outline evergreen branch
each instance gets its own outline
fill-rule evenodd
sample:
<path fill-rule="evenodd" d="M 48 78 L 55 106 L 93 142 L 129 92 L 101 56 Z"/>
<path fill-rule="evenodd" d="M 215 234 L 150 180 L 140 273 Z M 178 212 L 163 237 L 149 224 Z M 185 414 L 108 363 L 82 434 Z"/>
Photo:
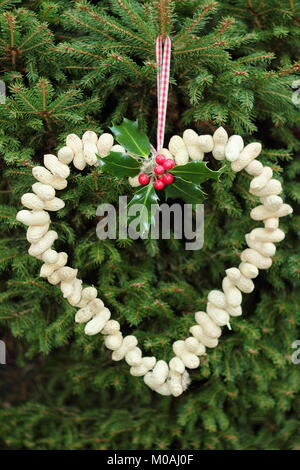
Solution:
<path fill-rule="evenodd" d="M 262 15 L 260 16 L 264 16 L 267 15 L 271 13 L 274 13 L 274 11 L 285 14 L 290 16 L 290 12 L 291 13 L 289 10 L 285 10 L 281 8 L 272 8 L 274 9 L 270 9 L 262 10 L 260 14 Z"/>
<path fill-rule="evenodd" d="M 47 94 L 48 90 L 47 85 L 49 85 L 49 83 L 47 80 L 43 79 L 41 79 L 37 86 L 41 89 L 42 99 L 42 111 L 45 112 L 46 112 L 47 104 Z"/>
<path fill-rule="evenodd" d="M 156 8 L 159 13 L 160 34 L 161 35 L 163 39 L 165 39 L 167 35 L 167 30 L 169 26 L 170 28 L 170 8 L 171 8 L 170 4 L 170 0 L 158 0 L 155 5 Z"/>
<path fill-rule="evenodd" d="M 88 70 L 96 70 L 99 68 L 95 66 L 64 66 L 65 69 L 71 69 Z"/>
<path fill-rule="evenodd" d="M 132 46 L 130 45 L 124 45 L 120 43 L 115 43 L 117 44 L 104 45 L 102 45 L 98 48 L 104 50 L 109 49 L 132 49 Z M 135 46 L 134 49 L 145 51 L 149 53 L 153 53 L 153 50 L 140 46 Z"/>
<path fill-rule="evenodd" d="M 202 20 L 214 10 L 217 6 L 217 2 L 213 1 L 212 2 L 204 6 L 203 6 L 202 10 L 196 17 L 187 27 L 186 29 L 185 29 L 174 38 L 173 43 L 174 45 L 180 41 L 183 41 L 190 33 L 194 31 Z"/>
<path fill-rule="evenodd" d="M 28 42 L 32 39 L 39 33 L 43 31 L 47 32 L 47 26 L 43 24 L 42 24 L 38 26 L 22 43 L 18 45 L 18 49 L 21 51 Z"/>
<path fill-rule="evenodd" d="M 209 45 L 197 47 L 190 49 L 176 49 L 172 52 L 175 54 L 187 53 L 200 51 L 203 50 L 211 49 L 212 48 L 212 44 L 209 44 Z"/>
<path fill-rule="evenodd" d="M 256 54 L 249 56 L 248 56 L 241 58 L 238 59 L 238 63 L 243 63 L 260 60 L 271 60 L 275 58 L 275 54 L 273 53 L 268 53 L 266 54 Z"/>
<path fill-rule="evenodd" d="M 87 29 L 95 32 L 109 39 L 109 40 L 113 40 L 114 39 L 113 36 L 110 35 L 105 33 L 104 31 L 92 26 L 87 23 L 85 23 L 77 18 L 70 12 L 67 13 L 67 14 L 74 22 Z"/>
<path fill-rule="evenodd" d="M 64 106 L 64 109 L 70 109 L 77 108 L 75 109 L 82 107 L 86 107 L 86 103 L 77 103 L 72 105 L 66 106 Z M 99 101 L 98 98 L 94 98 L 89 100 L 89 104 L 96 103 Z M 69 116 L 68 114 L 62 113 L 55 113 L 55 116 Z"/>
<path fill-rule="evenodd" d="M 260 89 L 263 93 L 266 93 L 271 94 L 275 96 L 278 96 L 285 99 L 285 101 L 290 102 L 290 95 L 286 95 L 282 93 L 277 92 L 269 89 L 265 87 Z"/>
<path fill-rule="evenodd" d="M 63 104 L 71 98 L 73 98 L 78 92 L 75 90 L 71 90 L 66 93 L 62 95 L 59 99 L 54 101 L 49 107 L 49 112 L 50 110 L 52 114 L 58 107 L 62 107 Z M 66 106 L 68 107 L 64 107 L 64 109 L 68 109 L 73 106 Z M 78 104 L 76 105 L 72 105 L 74 106 L 78 106 Z"/>
<path fill-rule="evenodd" d="M 125 35 L 145 44 L 148 44 L 148 42 L 139 36 L 130 31 L 126 29 L 125 29 L 121 26 L 115 21 L 110 20 L 109 17 L 104 16 L 106 15 L 101 16 L 95 12 L 90 8 L 89 8 L 87 4 L 79 3 L 78 8 L 82 11 L 88 14 L 91 18 L 95 19 L 105 25 Z"/>
<path fill-rule="evenodd" d="M 0 11 L 5 9 L 7 7 L 14 4 L 15 3 L 19 3 L 17 2 L 21 0 L 1 0 L 0 3 Z"/>
<path fill-rule="evenodd" d="M 21 51 L 19 52 L 27 52 L 37 48 L 40 48 L 42 44 L 47 44 L 51 43 L 51 40 L 49 39 L 45 39 L 45 40 L 37 44 L 36 44 L 24 49 Z"/>
<path fill-rule="evenodd" d="M 125 57 L 121 56 L 115 54 L 111 54 L 111 56 L 117 60 L 126 64 L 133 72 L 139 76 L 142 76 L 141 72 L 138 69 L 135 63 L 128 58 L 123 58 Z"/>
<path fill-rule="evenodd" d="M 92 52 L 81 49 L 76 48 L 68 45 L 62 44 L 60 44 L 57 48 L 58 51 L 62 51 L 64 49 L 68 52 L 74 52 L 89 56 L 99 60 L 102 60 L 102 57 Z M 54 48 L 53 50 L 55 50 Z"/>
<path fill-rule="evenodd" d="M 10 43 L 9 50 L 12 63 L 13 66 L 15 66 L 16 60 L 16 53 L 14 49 L 14 36 L 16 23 L 15 22 L 15 17 L 12 15 L 8 13 L 4 15 L 7 21 L 9 30 L 10 38 Z"/>
<path fill-rule="evenodd" d="M 17 280 L 9 280 L 8 283 L 10 285 L 33 285 L 39 288 L 41 288 L 46 289 L 48 286 L 46 284 L 42 284 L 36 281 L 30 280 L 23 280 L 25 281 Z"/>
<path fill-rule="evenodd" d="M 149 32 L 149 28 L 140 17 L 138 14 L 135 14 L 133 7 L 128 1 L 124 0 L 116 0 L 120 6 L 126 13 L 132 21 L 138 25 L 144 32 L 149 39 L 149 40 L 153 42 L 155 41 L 155 37 Z"/>
<path fill-rule="evenodd" d="M 207 49 L 206 47 L 204 48 L 186 49 L 180 50 L 176 50 L 172 53 L 175 55 L 183 54 L 187 54 L 193 52 L 198 52 L 198 51 L 203 49 Z M 214 57 L 225 58 L 223 57 L 229 58 L 230 56 L 225 50 L 223 54 L 213 54 L 215 53 L 207 54 L 199 54 L 200 57 Z"/>
<path fill-rule="evenodd" d="M 220 25 L 213 34 L 212 37 L 216 38 L 223 35 L 225 33 L 235 24 L 235 19 L 231 17 L 227 18 L 224 18 L 221 23 Z"/>
<path fill-rule="evenodd" d="M 33 106 L 33 105 L 25 95 L 22 91 L 21 86 L 17 85 L 13 85 L 11 88 L 12 92 L 13 92 L 17 95 L 21 97 L 22 99 L 34 112 L 36 114 L 38 113 L 38 109 Z"/>

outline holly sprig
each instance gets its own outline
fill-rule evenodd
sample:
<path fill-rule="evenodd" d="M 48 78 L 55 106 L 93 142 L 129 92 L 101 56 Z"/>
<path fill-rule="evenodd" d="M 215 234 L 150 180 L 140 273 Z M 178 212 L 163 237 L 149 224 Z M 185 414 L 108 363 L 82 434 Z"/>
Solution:
<path fill-rule="evenodd" d="M 142 187 L 136 190 L 127 208 L 130 213 L 130 208 L 135 204 L 140 204 L 141 210 L 136 216 L 141 233 L 147 233 L 154 222 L 156 212 L 159 208 L 159 202 L 162 198 L 162 190 L 164 189 L 165 199 L 180 199 L 193 205 L 202 203 L 205 198 L 205 194 L 201 188 L 201 184 L 209 179 L 218 179 L 224 168 L 217 171 L 212 170 L 207 167 L 207 162 L 199 161 L 193 161 L 183 165 L 175 165 L 174 161 L 161 156 L 157 156 L 151 152 L 151 145 L 148 136 L 139 129 L 138 122 L 124 118 L 123 122 L 119 125 L 113 125 L 110 129 L 114 135 L 116 141 L 124 148 L 126 152 L 118 152 L 112 151 L 105 157 L 98 156 L 98 161 L 102 172 L 119 177 L 135 177 L 139 174 L 139 181 Z"/>

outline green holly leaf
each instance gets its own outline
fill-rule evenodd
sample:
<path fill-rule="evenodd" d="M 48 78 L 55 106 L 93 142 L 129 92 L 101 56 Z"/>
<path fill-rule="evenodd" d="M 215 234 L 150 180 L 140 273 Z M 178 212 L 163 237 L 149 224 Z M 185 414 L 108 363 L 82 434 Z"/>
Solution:
<path fill-rule="evenodd" d="M 159 198 L 152 184 L 150 183 L 137 191 L 136 191 L 132 199 L 128 204 L 127 208 L 128 210 L 134 206 L 132 205 L 138 204 L 140 205 L 139 210 L 136 215 L 128 215 L 128 221 L 129 223 L 135 220 L 136 227 L 140 228 L 141 235 L 149 232 L 150 227 L 154 222 L 156 211 L 159 210 L 158 200 Z"/>
<path fill-rule="evenodd" d="M 198 204 L 203 202 L 205 194 L 198 185 L 191 182 L 185 180 L 179 177 L 176 177 L 172 184 L 168 185 L 166 188 L 166 198 L 178 199 L 182 199 L 187 203 L 194 204 Z"/>
<path fill-rule="evenodd" d="M 104 173 L 108 173 L 114 176 L 122 177 L 125 176 L 134 176 L 139 173 L 140 169 L 140 165 L 139 161 L 135 158 L 127 154 L 120 152 L 110 152 L 106 157 L 102 158 L 98 157 L 99 166 Z"/>
<path fill-rule="evenodd" d="M 150 142 L 146 134 L 139 130 L 138 125 L 138 121 L 131 121 L 125 118 L 124 117 L 123 123 L 119 125 L 116 125 L 110 128 L 114 135 L 118 143 L 121 145 L 130 153 L 144 157 L 148 156 L 150 152 Z"/>
<path fill-rule="evenodd" d="M 222 168 L 217 171 L 210 170 L 207 166 L 207 162 L 199 161 L 193 161 L 183 165 L 177 165 L 170 171 L 175 177 L 179 177 L 183 179 L 188 182 L 199 184 L 209 179 L 218 179 L 223 170 Z"/>

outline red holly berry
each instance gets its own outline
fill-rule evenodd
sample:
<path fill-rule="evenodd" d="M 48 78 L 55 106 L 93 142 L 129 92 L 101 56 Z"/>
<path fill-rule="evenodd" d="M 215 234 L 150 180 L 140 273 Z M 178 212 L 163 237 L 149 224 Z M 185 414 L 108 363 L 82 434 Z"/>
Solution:
<path fill-rule="evenodd" d="M 163 166 L 165 170 L 167 170 L 171 169 L 175 166 L 175 162 L 171 159 L 167 159 L 163 162 Z"/>
<path fill-rule="evenodd" d="M 154 168 L 154 172 L 158 175 L 159 175 L 163 174 L 165 170 L 163 166 L 161 165 L 156 165 Z"/>
<path fill-rule="evenodd" d="M 164 155 L 160 154 L 158 155 L 157 155 L 155 159 L 157 164 L 162 165 L 164 164 L 162 163 L 164 163 L 166 159 Z"/>
<path fill-rule="evenodd" d="M 149 183 L 150 179 L 148 175 L 144 173 L 143 173 L 139 175 L 138 180 L 141 185 L 147 185 Z"/>
<path fill-rule="evenodd" d="M 174 180 L 174 176 L 172 174 L 168 173 L 166 173 L 163 177 L 163 181 L 166 185 L 171 184 Z"/>
<path fill-rule="evenodd" d="M 154 183 L 154 187 L 156 190 L 160 190 L 164 188 L 165 185 L 163 181 L 161 180 L 156 180 Z"/>

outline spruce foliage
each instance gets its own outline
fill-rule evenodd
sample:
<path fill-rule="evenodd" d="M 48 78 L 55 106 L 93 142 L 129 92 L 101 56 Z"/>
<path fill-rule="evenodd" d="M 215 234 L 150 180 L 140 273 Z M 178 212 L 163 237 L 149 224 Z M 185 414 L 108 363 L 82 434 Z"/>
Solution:
<path fill-rule="evenodd" d="M 299 338 L 300 256 L 296 249 L 299 244 L 300 224 L 297 208 L 300 197 L 299 174 L 300 129 L 299 105 L 292 99 L 300 70 L 299 55 L 300 0 L 239 0 L 217 1 L 117 0 L 86 1 L 44 0 L 38 2 L 0 0 L 0 78 L 6 85 L 7 96 L 4 104 L 0 104 L 0 156 L 1 162 L 0 205 L 1 230 L 0 251 L 0 339 L 6 341 L 8 365 L 1 365 L 0 447 L 4 449 L 300 449 L 299 417 L 299 367 L 291 362 L 292 343 Z M 258 277 L 254 293 L 244 296 L 242 316 L 232 320 L 232 331 L 224 334 L 218 347 L 204 357 L 200 368 L 191 372 L 192 382 L 189 391 L 178 398 L 161 397 L 150 391 L 141 380 L 130 376 L 126 363 L 113 363 L 100 335 L 87 338 L 81 325 L 74 325 L 74 309 L 62 297 L 59 289 L 38 277 L 40 262 L 29 256 L 24 227 L 14 219 L 22 196 L 32 185 L 31 167 L 42 162 L 44 153 L 54 153 L 71 131 L 81 135 L 85 130 L 106 131 L 112 121 L 118 123 L 124 117 L 138 120 L 151 138 L 155 139 L 156 92 L 155 39 L 158 34 L 170 34 L 173 42 L 171 84 L 167 123 L 167 138 L 190 127 L 201 133 L 211 133 L 222 124 L 231 133 L 241 133 L 247 142 L 257 140 L 263 143 L 262 163 L 272 166 L 275 176 L 284 181 L 284 196 L 296 212 L 281 223 L 288 236 L 278 249 L 272 268 Z M 205 189 L 209 196 L 205 203 L 205 245 L 201 251 L 185 252 L 181 241 L 99 241 L 96 236 L 96 207 L 103 202 L 117 203 L 119 195 L 130 195 L 132 190 L 125 180 L 100 174 L 98 169 L 82 173 L 72 172 L 67 191 L 61 192 L 67 206 L 54 218 L 54 226 L 60 235 L 58 248 L 68 252 L 70 261 L 87 284 L 94 284 L 125 332 L 135 334 L 146 353 L 164 359 L 170 359 L 172 342 L 186 335 L 195 311 L 202 310 L 208 290 L 219 288 L 224 269 L 235 266 L 245 245 L 244 234 L 255 226 L 248 212 L 258 202 L 248 194 L 249 179 L 248 175 L 234 175 L 229 166 L 220 182 L 209 183 Z"/>

